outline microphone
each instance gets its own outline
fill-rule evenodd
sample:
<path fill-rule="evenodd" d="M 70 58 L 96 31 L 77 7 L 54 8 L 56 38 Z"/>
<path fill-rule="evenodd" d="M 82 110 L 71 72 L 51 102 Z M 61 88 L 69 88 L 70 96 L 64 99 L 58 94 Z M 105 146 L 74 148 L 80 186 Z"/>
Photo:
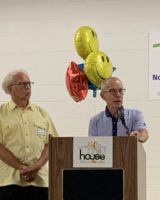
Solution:
<path fill-rule="evenodd" d="M 124 109 L 122 105 L 120 108 L 119 106 L 118 113 L 118 117 L 121 121 L 126 130 L 127 135 L 129 135 L 129 129 L 126 124 L 125 119 Z"/>

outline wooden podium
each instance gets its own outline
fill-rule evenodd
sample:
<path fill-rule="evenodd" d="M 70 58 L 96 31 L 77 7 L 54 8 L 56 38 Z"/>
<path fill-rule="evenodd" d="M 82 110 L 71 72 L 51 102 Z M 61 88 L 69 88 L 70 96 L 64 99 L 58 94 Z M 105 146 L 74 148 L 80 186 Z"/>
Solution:
<path fill-rule="evenodd" d="M 142 143 L 138 142 L 136 137 L 123 136 L 119 137 L 113 137 L 113 168 L 124 169 L 124 200 L 146 200 L 146 158 L 144 149 Z M 73 168 L 73 137 L 61 137 L 57 138 L 51 137 L 49 139 L 49 200 L 63 200 L 62 181 L 63 183 L 62 176 L 62 171 L 65 169 L 69 169 Z"/>

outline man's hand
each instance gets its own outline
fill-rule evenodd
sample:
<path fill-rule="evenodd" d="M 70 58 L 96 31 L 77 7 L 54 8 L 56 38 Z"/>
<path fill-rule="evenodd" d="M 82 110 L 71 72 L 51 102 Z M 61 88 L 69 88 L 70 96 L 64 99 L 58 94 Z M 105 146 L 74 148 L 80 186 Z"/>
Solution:
<path fill-rule="evenodd" d="M 36 163 L 28 165 L 21 169 L 20 170 L 20 175 L 23 180 L 28 181 L 29 181 L 29 182 L 34 180 L 35 177 L 40 169 L 40 166 Z"/>
<path fill-rule="evenodd" d="M 138 141 L 144 143 L 148 138 L 148 133 L 146 129 L 143 129 L 139 131 L 132 131 L 130 134 L 130 136 L 134 136 L 137 137 Z"/>

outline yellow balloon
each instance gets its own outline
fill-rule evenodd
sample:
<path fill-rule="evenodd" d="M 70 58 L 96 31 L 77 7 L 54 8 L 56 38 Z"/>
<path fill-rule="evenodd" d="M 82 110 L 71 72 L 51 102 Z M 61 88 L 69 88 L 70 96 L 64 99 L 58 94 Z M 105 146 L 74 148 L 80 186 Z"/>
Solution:
<path fill-rule="evenodd" d="M 86 59 L 84 66 L 84 71 L 86 75 L 90 82 L 96 85 L 98 89 L 99 87 L 100 89 L 101 83 L 105 78 L 108 78 L 112 76 L 112 63 L 109 57 L 104 53 L 100 51 L 96 51 L 98 52 L 92 52 Z"/>
<path fill-rule="evenodd" d="M 79 54 L 79 56 L 83 58 L 85 60 L 90 53 L 96 51 L 98 51 L 99 45 L 98 38 L 96 33 L 91 27 L 87 26 L 82 26 L 84 27 L 81 27 L 76 31 L 74 40 L 76 49 L 78 54 Z"/>

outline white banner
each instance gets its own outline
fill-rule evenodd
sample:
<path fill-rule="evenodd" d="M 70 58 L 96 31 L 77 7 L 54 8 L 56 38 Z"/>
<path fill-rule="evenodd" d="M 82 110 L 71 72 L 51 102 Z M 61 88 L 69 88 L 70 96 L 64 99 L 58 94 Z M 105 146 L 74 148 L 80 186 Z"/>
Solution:
<path fill-rule="evenodd" d="M 107 137 L 75 137 L 73 140 L 73 167 L 113 167 L 113 137 L 109 136 Z"/>
<path fill-rule="evenodd" d="M 150 99 L 160 99 L 160 32 L 151 32 L 149 35 L 149 95 Z"/>

